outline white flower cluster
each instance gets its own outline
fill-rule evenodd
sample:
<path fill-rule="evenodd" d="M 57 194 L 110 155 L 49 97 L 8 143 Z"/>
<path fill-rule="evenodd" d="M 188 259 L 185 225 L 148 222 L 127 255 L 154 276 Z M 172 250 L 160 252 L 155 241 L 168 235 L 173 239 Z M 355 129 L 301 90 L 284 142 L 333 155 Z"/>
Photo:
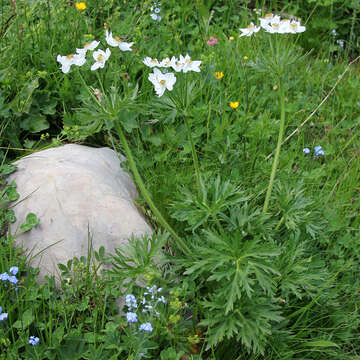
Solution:
<path fill-rule="evenodd" d="M 87 51 L 91 51 L 95 50 L 98 46 L 100 42 L 95 40 L 91 42 L 86 44 L 85 44 L 83 48 L 77 48 L 75 54 L 70 54 L 65 56 L 59 55 L 57 56 L 57 60 L 61 65 L 61 69 L 63 73 L 68 73 L 72 65 L 81 66 L 85 64 L 86 60 L 86 55 Z M 125 42 L 118 36 L 113 37 L 111 32 L 106 29 L 106 35 L 105 37 L 107 44 L 113 47 L 118 47 L 122 51 L 132 51 L 131 47 L 133 44 L 133 42 L 129 43 Z M 110 58 L 111 52 L 107 47 L 105 51 L 100 49 L 93 52 L 93 58 L 95 62 L 91 67 L 92 71 L 100 68 L 104 68 L 105 62 Z"/>
<path fill-rule="evenodd" d="M 172 90 L 176 80 L 174 73 L 170 72 L 163 73 L 159 68 L 172 68 L 174 71 L 186 73 L 190 71 L 200 72 L 201 61 L 192 61 L 188 53 L 185 57 L 181 55 L 178 60 L 174 55 L 170 60 L 169 56 L 161 61 L 155 58 L 147 57 L 143 60 L 143 63 L 150 68 L 154 68 L 154 72 L 149 74 L 148 78 L 154 86 L 156 94 L 160 97 L 163 95 L 166 89 L 170 91 Z"/>
<path fill-rule="evenodd" d="M 294 34 L 304 32 L 306 29 L 306 27 L 301 25 L 299 21 L 295 20 L 283 19 L 278 15 L 270 14 L 266 14 L 264 18 L 259 18 L 260 22 L 260 26 L 255 26 L 252 21 L 247 28 L 241 28 L 240 31 L 242 32 L 238 37 L 246 36 L 250 36 L 259 31 L 262 27 L 266 32 L 273 33 L 279 33 L 281 34 L 290 33 Z"/>

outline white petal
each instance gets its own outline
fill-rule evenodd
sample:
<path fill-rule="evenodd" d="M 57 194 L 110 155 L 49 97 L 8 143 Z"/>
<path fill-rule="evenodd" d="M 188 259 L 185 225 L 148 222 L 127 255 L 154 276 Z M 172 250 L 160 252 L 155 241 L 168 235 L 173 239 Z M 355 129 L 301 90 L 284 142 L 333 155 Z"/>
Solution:
<path fill-rule="evenodd" d="M 119 45 L 120 50 L 123 51 L 132 51 L 131 47 L 133 44 L 133 42 L 129 43 L 123 42 L 122 41 Z"/>
<path fill-rule="evenodd" d="M 154 69 L 154 74 L 158 77 L 162 77 L 163 75 L 163 74 L 159 69 L 155 68 Z"/>
<path fill-rule="evenodd" d="M 106 40 L 107 43 L 111 46 L 115 47 L 119 45 L 119 42 L 114 39 L 111 32 L 109 33 L 107 33 Z"/>
<path fill-rule="evenodd" d="M 92 71 L 98 69 L 100 66 L 101 68 L 101 63 L 97 62 L 95 62 L 91 67 L 91 69 Z"/>
<path fill-rule="evenodd" d="M 154 73 L 150 73 L 148 76 L 149 81 L 150 81 L 155 87 L 157 83 L 158 83 L 156 75 Z"/>
<path fill-rule="evenodd" d="M 87 47 L 87 50 L 93 50 L 99 45 L 100 41 L 94 41 L 96 40 L 92 41 Z"/>
<path fill-rule="evenodd" d="M 75 55 L 74 58 L 73 63 L 78 66 L 81 66 L 85 64 L 86 60 L 85 56 L 78 54 L 79 55 Z"/>
<path fill-rule="evenodd" d="M 76 53 L 82 56 L 85 56 L 87 51 L 87 49 L 83 48 L 76 48 Z"/>
<path fill-rule="evenodd" d="M 62 63 L 62 65 L 61 69 L 63 73 L 68 73 L 70 69 L 71 65 L 70 63 Z"/>
<path fill-rule="evenodd" d="M 158 96 L 159 97 L 160 97 L 164 94 L 165 90 L 165 86 L 157 86 L 156 88 L 155 86 L 155 91 Z"/>

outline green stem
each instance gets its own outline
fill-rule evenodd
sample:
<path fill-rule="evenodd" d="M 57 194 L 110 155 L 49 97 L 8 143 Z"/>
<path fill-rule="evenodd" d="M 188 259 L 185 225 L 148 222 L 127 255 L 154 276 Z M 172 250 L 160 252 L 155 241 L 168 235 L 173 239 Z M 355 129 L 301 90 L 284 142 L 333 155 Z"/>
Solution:
<path fill-rule="evenodd" d="M 275 231 L 277 231 L 280 227 L 284 221 L 286 219 L 284 218 L 286 217 L 282 216 L 279 222 L 275 228 Z"/>
<path fill-rule="evenodd" d="M 150 194 L 146 188 L 144 183 L 139 173 L 131 151 L 129 147 L 124 133 L 120 124 L 115 124 L 115 127 L 122 143 L 125 151 L 125 153 L 136 182 L 145 200 L 154 214 L 155 214 L 157 218 L 160 223 L 174 238 L 178 247 L 186 254 L 190 254 L 190 250 L 188 247 L 168 223 L 157 208 L 153 202 Z"/>
<path fill-rule="evenodd" d="M 199 195 L 201 195 L 201 189 L 200 174 L 198 160 L 197 156 L 193 139 L 190 125 L 186 117 L 184 119 L 188 134 L 189 139 L 190 141 L 192 152 L 193 162 L 195 170 L 197 184 Z"/>
<path fill-rule="evenodd" d="M 270 198 L 272 190 L 275 177 L 276 171 L 278 165 L 281 146 L 285 125 L 285 101 L 284 90 L 281 76 L 279 78 L 279 87 L 280 101 L 281 111 L 280 126 L 277 145 L 275 154 L 269 183 L 262 212 L 265 214 L 268 208 Z"/>
<path fill-rule="evenodd" d="M 213 218 L 217 226 L 220 233 L 221 234 L 225 234 L 225 232 L 222 226 L 221 225 L 219 220 L 217 216 L 215 215 L 217 214 L 213 214 Z"/>

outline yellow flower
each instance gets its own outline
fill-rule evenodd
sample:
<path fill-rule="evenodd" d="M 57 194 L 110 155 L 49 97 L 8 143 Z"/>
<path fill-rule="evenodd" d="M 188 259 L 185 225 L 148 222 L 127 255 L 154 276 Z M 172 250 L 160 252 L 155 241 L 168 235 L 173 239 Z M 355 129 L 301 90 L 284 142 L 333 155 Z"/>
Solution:
<path fill-rule="evenodd" d="M 222 79 L 224 77 L 224 73 L 222 72 L 215 72 L 214 75 L 215 78 L 218 79 Z"/>
<path fill-rule="evenodd" d="M 237 109 L 239 105 L 239 102 L 230 102 L 229 106 L 233 109 Z"/>
<path fill-rule="evenodd" d="M 83 2 L 79 2 L 81 3 L 76 3 L 75 5 L 77 9 L 77 10 L 82 11 L 86 9 L 86 4 Z"/>
<path fill-rule="evenodd" d="M 244 56 L 243 59 L 246 60 L 249 58 L 246 56 Z"/>
<path fill-rule="evenodd" d="M 233 35 L 232 37 L 231 35 L 229 38 L 229 41 L 233 41 L 234 39 Z"/>

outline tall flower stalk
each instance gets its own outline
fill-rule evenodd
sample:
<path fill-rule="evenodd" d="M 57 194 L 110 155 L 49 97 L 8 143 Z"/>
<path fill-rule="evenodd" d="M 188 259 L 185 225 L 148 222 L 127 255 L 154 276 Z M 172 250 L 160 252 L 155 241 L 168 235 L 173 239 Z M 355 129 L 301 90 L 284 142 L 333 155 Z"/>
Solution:
<path fill-rule="evenodd" d="M 161 225 L 172 235 L 175 241 L 177 246 L 186 254 L 190 254 L 190 250 L 183 240 L 179 237 L 175 231 L 166 220 L 156 206 L 153 201 L 150 194 L 145 185 L 139 173 L 134 159 L 130 148 L 128 144 L 122 128 L 120 124 L 117 121 L 115 124 L 115 128 L 119 136 L 121 142 L 123 146 L 130 168 L 133 173 L 136 182 L 140 191 L 150 208 L 156 216 Z"/>
<path fill-rule="evenodd" d="M 280 127 L 278 137 L 277 145 L 273 162 L 272 169 L 269 182 L 263 207 L 263 213 L 265 214 L 268 208 L 269 202 L 271 195 L 275 177 L 277 168 L 279 162 L 279 158 L 284 131 L 285 125 L 285 97 L 282 77 L 280 75 L 279 80 L 279 93 L 281 113 L 280 123 Z"/>
<path fill-rule="evenodd" d="M 201 185 L 199 165 L 198 159 L 191 131 L 191 128 L 188 120 L 187 117 L 184 117 L 184 121 L 186 126 L 187 131 L 189 140 L 190 141 L 194 168 L 196 177 L 197 187 L 200 196 L 201 192 Z"/>

